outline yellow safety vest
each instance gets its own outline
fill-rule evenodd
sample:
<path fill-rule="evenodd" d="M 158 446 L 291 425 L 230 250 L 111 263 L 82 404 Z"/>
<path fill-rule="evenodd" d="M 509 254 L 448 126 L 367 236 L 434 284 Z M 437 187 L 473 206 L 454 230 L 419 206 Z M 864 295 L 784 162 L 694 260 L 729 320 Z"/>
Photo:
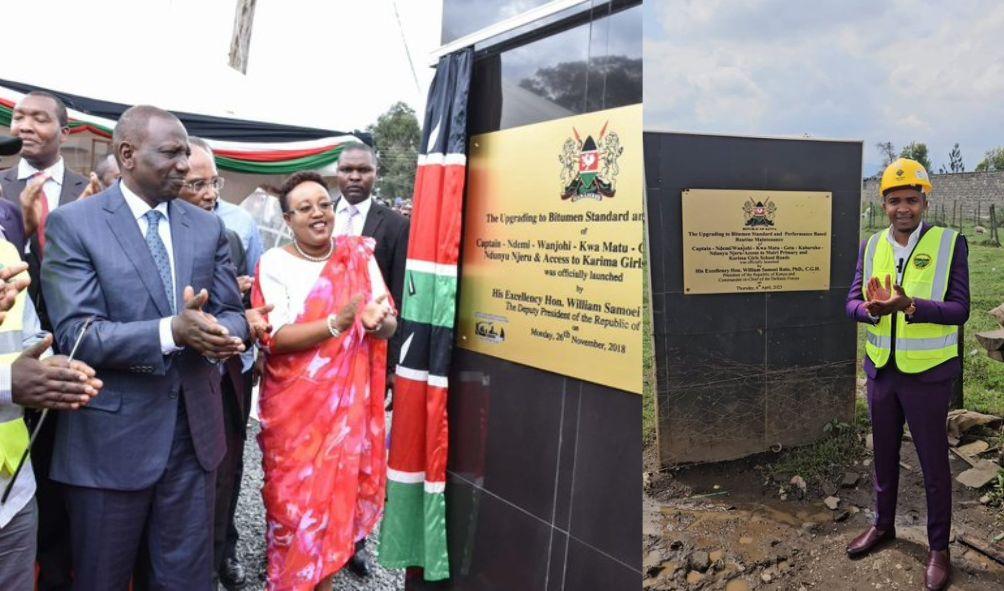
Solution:
<path fill-rule="evenodd" d="M 882 316 L 878 324 L 867 326 L 866 354 L 878 369 L 888 364 L 891 351 L 895 349 L 895 363 L 900 372 L 911 374 L 920 373 L 958 356 L 958 326 L 927 323 L 908 323 L 901 312 Z M 931 227 L 921 237 L 905 264 L 901 284 L 908 297 L 943 302 L 948 286 L 951 263 L 953 258 L 958 232 L 940 227 Z M 887 237 L 890 230 L 886 229 L 871 236 L 867 244 L 863 261 L 863 291 L 871 277 L 877 277 L 883 284 L 887 275 L 894 280 L 897 276 L 897 263 L 893 247 Z M 895 341 L 893 341 L 892 321 L 895 321 Z"/>
<path fill-rule="evenodd" d="M 18 405 L 0 406 L 0 474 L 9 477 L 15 469 L 29 443 L 29 435 L 23 419 L 23 411 Z M 22 347 L 23 316 L 27 294 L 25 290 L 18 295 L 12 308 L 7 313 L 0 327 L 0 364 L 10 366 L 20 354 Z M 0 265 L 6 267 L 22 261 L 16 250 L 9 242 L 0 240 Z"/>

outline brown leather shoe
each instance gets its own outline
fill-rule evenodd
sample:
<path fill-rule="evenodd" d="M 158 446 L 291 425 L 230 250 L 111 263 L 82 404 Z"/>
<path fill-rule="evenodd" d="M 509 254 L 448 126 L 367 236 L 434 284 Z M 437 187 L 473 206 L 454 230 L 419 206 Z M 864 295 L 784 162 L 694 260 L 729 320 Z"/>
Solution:
<path fill-rule="evenodd" d="M 868 553 L 877 547 L 887 542 L 894 540 L 896 536 L 895 528 L 891 527 L 885 530 L 879 529 L 872 525 L 869 529 L 858 536 L 851 541 L 846 548 L 847 554 L 852 558 L 860 557 Z"/>
<path fill-rule="evenodd" d="M 928 562 L 924 575 L 924 579 L 927 590 L 934 591 L 939 591 L 945 588 L 950 578 L 951 572 L 951 566 L 949 552 L 947 549 L 940 551 L 930 551 Z"/>

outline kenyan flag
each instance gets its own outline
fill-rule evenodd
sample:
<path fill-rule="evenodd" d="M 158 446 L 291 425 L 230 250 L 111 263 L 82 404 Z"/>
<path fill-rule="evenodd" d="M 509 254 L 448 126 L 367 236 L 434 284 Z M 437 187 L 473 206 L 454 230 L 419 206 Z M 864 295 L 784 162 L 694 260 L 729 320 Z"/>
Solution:
<path fill-rule="evenodd" d="M 445 489 L 448 439 L 447 402 L 449 368 L 453 346 L 463 194 L 466 174 L 467 108 L 473 55 L 469 48 L 441 58 L 429 95 L 423 130 L 423 151 L 418 161 L 402 308 L 404 335 L 396 374 L 387 489 L 387 503 L 380 536 L 379 562 L 389 568 L 421 567 L 426 580 L 441 580 L 450 576 L 446 536 Z"/>

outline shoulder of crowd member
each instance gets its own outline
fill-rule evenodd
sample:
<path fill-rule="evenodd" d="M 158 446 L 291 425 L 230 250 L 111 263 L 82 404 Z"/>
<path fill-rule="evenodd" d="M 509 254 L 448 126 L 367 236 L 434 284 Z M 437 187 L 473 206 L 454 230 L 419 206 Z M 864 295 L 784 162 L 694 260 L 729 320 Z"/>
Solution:
<path fill-rule="evenodd" d="M 63 185 L 67 184 L 70 182 L 89 182 L 89 178 L 79 173 L 65 165 L 64 170 L 64 176 Z"/>
<path fill-rule="evenodd" d="M 410 220 L 402 214 L 394 209 L 377 203 L 378 206 L 384 209 L 389 216 L 397 223 L 406 225 L 410 224 Z"/>
<path fill-rule="evenodd" d="M 255 224 L 255 219 L 250 213 L 238 205 L 221 199 L 218 206 L 222 210 L 226 210 L 230 215 L 234 215 L 243 219 L 250 224 Z"/>
<path fill-rule="evenodd" d="M 957 249 L 960 246 L 964 248 L 968 251 L 968 242 L 966 236 L 962 232 L 958 232 L 956 240 L 956 245 Z"/>
<path fill-rule="evenodd" d="M 187 202 L 179 198 L 172 201 L 172 206 L 177 208 L 184 213 L 201 222 L 210 222 L 215 224 L 220 227 L 225 227 L 222 221 L 216 215 L 197 206 Z"/>
<path fill-rule="evenodd" d="M 70 218 L 71 219 L 84 213 L 89 209 L 100 208 L 104 208 L 109 202 L 111 198 L 111 194 L 110 189 L 96 194 L 88 199 L 77 199 L 53 210 L 49 213 L 49 217 L 56 216 L 57 218 L 61 216 Z M 127 206 L 123 200 L 123 206 Z"/>

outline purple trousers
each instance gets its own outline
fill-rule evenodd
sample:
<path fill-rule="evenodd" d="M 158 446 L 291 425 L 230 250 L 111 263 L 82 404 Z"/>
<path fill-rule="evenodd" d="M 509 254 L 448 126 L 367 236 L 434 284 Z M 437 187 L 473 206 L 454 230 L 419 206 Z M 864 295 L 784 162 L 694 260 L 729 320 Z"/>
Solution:
<path fill-rule="evenodd" d="M 935 382 L 923 382 L 916 376 L 902 374 L 890 368 L 879 370 L 874 379 L 867 379 L 867 394 L 873 433 L 874 455 L 874 488 L 876 496 L 876 513 L 875 526 L 885 529 L 894 525 L 899 479 L 900 448 L 905 420 L 909 427 L 923 473 L 927 505 L 927 528 L 930 550 L 944 550 L 948 549 L 951 524 L 951 476 L 946 426 L 948 408 L 952 393 L 952 379 Z"/>

